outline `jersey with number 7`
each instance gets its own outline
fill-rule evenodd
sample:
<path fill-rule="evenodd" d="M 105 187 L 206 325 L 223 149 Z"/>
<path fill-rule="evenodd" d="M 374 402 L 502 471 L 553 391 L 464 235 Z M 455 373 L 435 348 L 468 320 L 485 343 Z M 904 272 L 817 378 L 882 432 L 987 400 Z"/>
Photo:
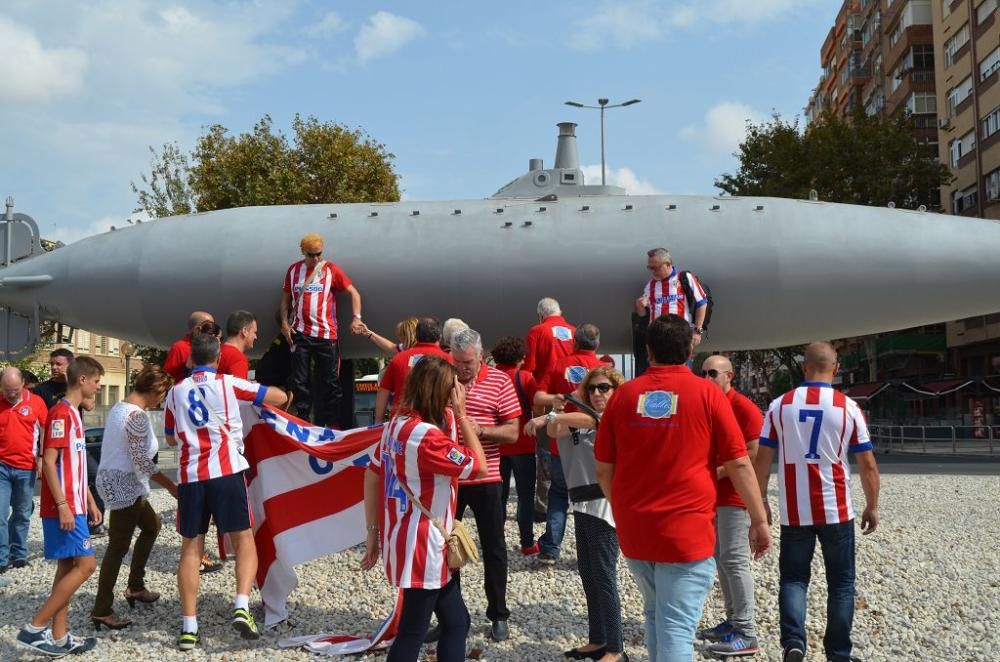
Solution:
<path fill-rule="evenodd" d="M 797 388 L 774 400 L 766 413 L 759 441 L 761 445 L 777 449 L 781 524 L 788 526 L 802 526 L 836 524 L 851 521 L 854 517 L 850 491 L 850 469 L 846 454 L 873 450 L 863 413 L 855 402 L 828 384 L 819 382 L 805 382 Z"/>

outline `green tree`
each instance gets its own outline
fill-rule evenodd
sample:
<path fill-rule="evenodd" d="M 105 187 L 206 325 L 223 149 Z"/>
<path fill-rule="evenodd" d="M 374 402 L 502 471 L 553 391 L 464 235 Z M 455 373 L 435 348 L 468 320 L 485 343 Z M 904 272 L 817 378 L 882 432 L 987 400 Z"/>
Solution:
<path fill-rule="evenodd" d="M 140 174 L 141 180 L 145 188 L 140 189 L 134 181 L 130 183 L 132 190 L 137 196 L 137 206 L 134 212 L 145 212 L 154 217 L 162 217 L 189 214 L 195 211 L 194 196 L 189 183 L 190 169 L 188 156 L 182 152 L 176 142 L 164 144 L 159 155 L 151 145 L 148 149 L 152 155 L 150 175 Z"/>
<path fill-rule="evenodd" d="M 947 168 L 939 162 L 928 142 L 915 138 L 912 116 L 902 113 L 891 116 L 869 116 L 861 111 L 846 119 L 828 112 L 802 130 L 797 119 L 789 123 L 776 114 L 768 121 L 757 124 L 747 122 L 747 137 L 736 154 L 739 161 L 735 174 L 722 174 L 715 182 L 716 187 L 734 196 L 765 196 L 806 199 L 814 189 L 823 201 L 865 205 L 884 206 L 891 202 L 902 208 L 915 208 L 921 205 L 938 209 L 939 189 L 953 179 Z"/>

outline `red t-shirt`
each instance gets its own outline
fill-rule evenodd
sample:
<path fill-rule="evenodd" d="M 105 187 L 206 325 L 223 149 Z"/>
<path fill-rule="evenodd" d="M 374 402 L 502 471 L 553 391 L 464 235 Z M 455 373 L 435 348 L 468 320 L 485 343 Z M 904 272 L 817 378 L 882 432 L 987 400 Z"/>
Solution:
<path fill-rule="evenodd" d="M 525 403 L 521 402 L 522 413 L 519 422 L 519 432 L 518 441 L 514 444 L 500 445 L 500 457 L 516 455 L 534 455 L 536 447 L 536 437 L 524 433 L 524 428 L 531 416 L 531 404 L 538 389 L 533 375 L 529 371 L 519 370 L 515 365 L 497 364 L 496 368 L 507 374 L 514 384 L 515 374 L 519 374 L 521 385 L 528 405 L 525 409 Z M 515 383 L 515 393 L 517 388 Z"/>
<path fill-rule="evenodd" d="M 443 351 L 437 343 L 422 343 L 418 342 L 408 349 L 397 353 L 388 364 L 383 374 L 379 387 L 393 393 L 393 407 L 397 406 L 402 397 L 405 380 L 412 368 L 425 356 L 435 356 L 453 363 L 451 355 Z"/>
<path fill-rule="evenodd" d="M 173 377 L 176 383 L 181 381 L 188 375 L 188 370 L 187 363 L 191 353 L 191 336 L 189 334 L 184 337 L 173 344 L 169 350 L 163 366 L 164 371 Z"/>
<path fill-rule="evenodd" d="M 628 558 L 654 562 L 676 563 L 703 560 L 713 555 L 715 543 L 716 464 L 747 455 L 745 443 L 731 407 L 718 386 L 693 374 L 686 366 L 663 366 L 653 365 L 642 376 L 620 386 L 609 401 L 597 434 L 595 456 L 598 461 L 615 465 L 611 501 L 622 551 Z"/>
<path fill-rule="evenodd" d="M 562 357 L 570 354 L 573 350 L 574 327 L 570 324 L 560 315 L 554 315 L 546 318 L 540 323 L 529 330 L 526 340 L 527 351 L 522 369 L 531 372 L 537 381 L 541 381 L 554 365 L 555 361 Z"/>
<path fill-rule="evenodd" d="M 303 259 L 289 266 L 284 282 L 283 291 L 292 295 L 291 308 L 293 330 L 306 336 L 322 339 L 337 339 L 337 328 L 335 294 L 348 288 L 353 282 L 335 263 L 325 261 L 321 263 L 322 274 L 313 279 L 313 270 L 307 268 Z"/>
<path fill-rule="evenodd" d="M 88 511 L 88 473 L 83 424 L 79 412 L 63 398 L 49 412 L 43 449 L 57 449 L 60 455 L 57 464 L 57 479 L 61 487 L 68 505 L 74 515 L 86 515 Z M 40 509 L 42 518 L 58 518 L 58 509 L 55 499 L 46 480 L 41 491 Z"/>
<path fill-rule="evenodd" d="M 246 355 L 236 347 L 227 343 L 221 344 L 219 363 L 217 369 L 217 374 L 228 374 L 245 380 L 248 379 L 249 369 L 249 361 Z"/>
<path fill-rule="evenodd" d="M 590 370 L 606 364 L 599 359 L 594 350 L 575 350 L 572 354 L 558 359 L 551 369 L 538 385 L 538 390 L 553 395 L 566 395 L 575 392 Z M 559 456 L 557 441 L 553 438 L 550 442 L 550 453 Z M 572 405 L 568 410 L 573 411 Z"/>
<path fill-rule="evenodd" d="M 746 443 L 756 440 L 760 435 L 763 424 L 763 415 L 754 403 L 734 389 L 730 389 L 726 396 L 731 406 Z M 736 491 L 731 481 L 727 476 L 718 480 L 718 489 L 717 506 L 731 506 L 745 509 L 747 507 Z"/>
<path fill-rule="evenodd" d="M 47 420 L 48 410 L 42 398 L 24 389 L 17 403 L 11 404 L 4 398 L 0 398 L 0 462 L 16 469 L 31 470 L 35 469 L 35 459 L 39 451 L 39 443 Z"/>
<path fill-rule="evenodd" d="M 481 426 L 492 427 L 513 419 L 520 419 L 521 409 L 516 392 L 510 378 L 504 373 L 483 363 L 477 377 L 466 385 L 466 400 L 465 405 L 466 415 Z M 484 477 L 460 480 L 460 485 L 500 482 L 501 478 L 499 470 L 500 446 L 497 442 L 481 440 L 489 471 Z M 461 431 L 459 437 L 461 443 Z"/>

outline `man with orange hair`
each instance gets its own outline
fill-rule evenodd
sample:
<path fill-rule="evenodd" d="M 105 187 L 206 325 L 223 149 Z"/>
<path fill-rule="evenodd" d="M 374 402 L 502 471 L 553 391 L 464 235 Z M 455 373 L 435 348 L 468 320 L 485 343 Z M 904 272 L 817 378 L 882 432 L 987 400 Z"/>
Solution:
<path fill-rule="evenodd" d="M 293 413 L 302 419 L 309 420 L 313 403 L 310 394 L 310 369 L 314 360 L 318 386 L 315 403 L 315 424 L 333 426 L 337 422 L 341 390 L 339 382 L 339 357 L 335 294 L 343 290 L 350 294 L 353 314 L 351 331 L 360 331 L 362 323 L 361 310 L 362 302 L 360 294 L 346 274 L 334 263 L 323 260 L 323 239 L 319 234 L 311 233 L 301 238 L 300 247 L 304 259 L 292 264 L 286 273 L 281 301 L 281 331 L 291 347 L 291 372 L 289 385 L 293 394 Z"/>

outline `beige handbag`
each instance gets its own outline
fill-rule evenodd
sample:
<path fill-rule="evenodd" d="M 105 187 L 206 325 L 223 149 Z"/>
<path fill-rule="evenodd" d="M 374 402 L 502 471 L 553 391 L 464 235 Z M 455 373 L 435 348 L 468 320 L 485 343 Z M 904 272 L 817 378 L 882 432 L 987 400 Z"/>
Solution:
<path fill-rule="evenodd" d="M 457 519 L 453 520 L 453 528 L 449 535 L 440 518 L 434 517 L 412 493 L 405 483 L 397 478 L 397 482 L 403 489 L 411 503 L 436 526 L 446 541 L 446 562 L 449 569 L 454 570 L 459 570 L 471 561 L 478 562 L 479 557 L 477 548 L 465 526 Z"/>

